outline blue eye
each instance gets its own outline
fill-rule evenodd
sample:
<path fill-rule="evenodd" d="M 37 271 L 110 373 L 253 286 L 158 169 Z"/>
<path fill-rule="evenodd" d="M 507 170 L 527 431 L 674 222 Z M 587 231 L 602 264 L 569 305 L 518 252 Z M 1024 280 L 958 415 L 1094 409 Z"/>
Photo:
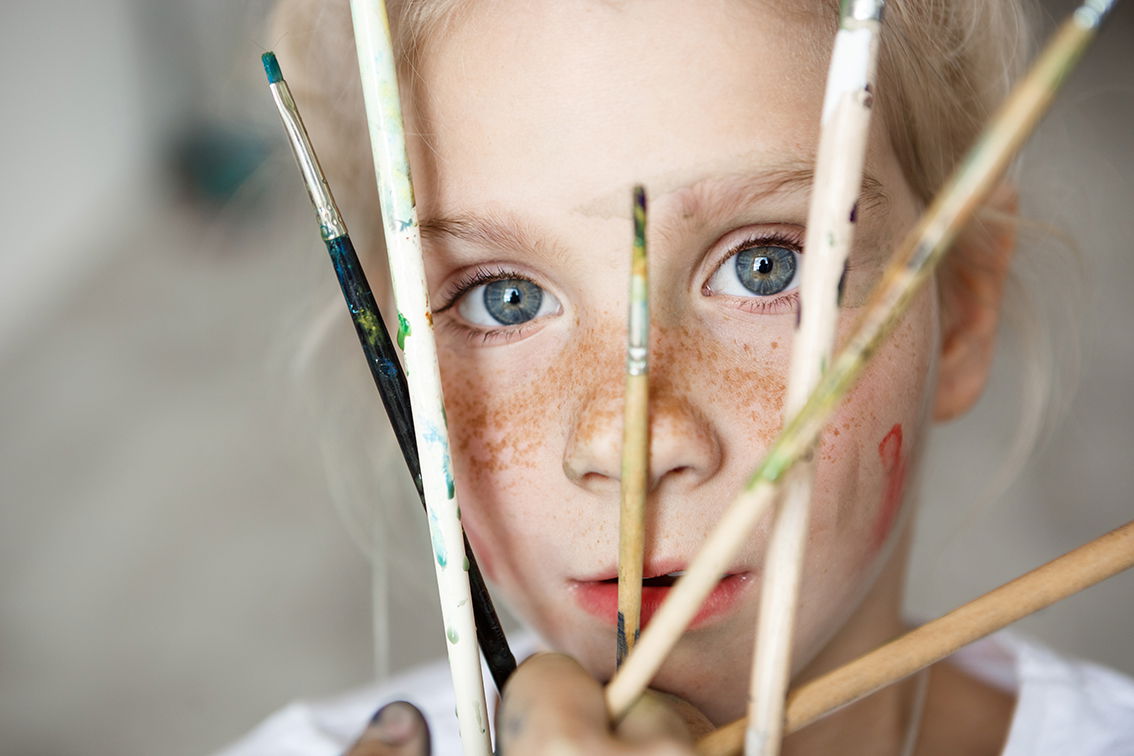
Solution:
<path fill-rule="evenodd" d="M 710 290 L 715 293 L 743 297 L 765 297 L 779 294 L 797 286 L 798 253 L 785 247 L 768 245 L 746 247 L 736 253 L 731 261 L 726 261 L 713 275 L 708 284 Z"/>
<path fill-rule="evenodd" d="M 544 315 L 558 311 L 559 304 L 555 297 L 534 283 L 525 279 L 510 278 L 497 280 L 470 288 L 461 299 L 457 308 L 460 314 L 472 324 L 485 327 L 513 326 L 522 324 Z"/>

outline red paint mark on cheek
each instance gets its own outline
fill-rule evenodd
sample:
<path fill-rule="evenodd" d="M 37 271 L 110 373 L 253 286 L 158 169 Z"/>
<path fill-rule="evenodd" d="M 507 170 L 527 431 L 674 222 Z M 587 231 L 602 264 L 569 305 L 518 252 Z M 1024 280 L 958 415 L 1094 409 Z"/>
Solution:
<path fill-rule="evenodd" d="M 873 532 L 873 545 L 876 549 L 881 546 L 890 532 L 901 506 L 905 481 L 906 463 L 902 455 L 903 433 L 901 424 L 895 424 L 878 445 L 878 451 L 885 477 L 885 485 L 882 502 Z"/>

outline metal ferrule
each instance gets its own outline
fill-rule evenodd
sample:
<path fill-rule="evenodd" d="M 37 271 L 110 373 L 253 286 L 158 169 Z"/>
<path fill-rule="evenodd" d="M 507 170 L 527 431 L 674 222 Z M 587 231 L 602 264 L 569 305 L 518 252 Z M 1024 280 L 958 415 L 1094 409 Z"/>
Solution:
<path fill-rule="evenodd" d="M 347 228 L 337 207 L 323 172 L 310 142 L 308 135 L 293 98 L 285 81 L 269 84 L 272 95 L 284 125 L 287 136 L 318 218 L 323 239 L 328 240 L 347 235 Z"/>
<path fill-rule="evenodd" d="M 1112 9 L 1116 0 L 1087 0 L 1074 14 L 1075 20 L 1082 26 L 1092 29 L 1098 28 Z"/>
<path fill-rule="evenodd" d="M 633 376 L 642 375 L 648 373 L 648 348 L 643 346 L 630 346 L 627 351 L 627 374 Z"/>
<path fill-rule="evenodd" d="M 881 22 L 884 14 L 885 0 L 843 0 L 840 11 L 841 23 L 845 25 L 855 25 L 866 22 Z"/>

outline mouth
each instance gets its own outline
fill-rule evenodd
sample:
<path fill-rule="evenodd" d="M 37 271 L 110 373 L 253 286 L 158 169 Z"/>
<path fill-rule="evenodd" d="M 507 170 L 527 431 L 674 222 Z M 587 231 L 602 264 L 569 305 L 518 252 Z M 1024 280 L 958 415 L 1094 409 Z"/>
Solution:
<path fill-rule="evenodd" d="M 617 624 L 618 604 L 617 576 L 599 579 L 575 581 L 572 587 L 575 600 L 583 610 L 613 626 Z M 704 602 L 690 625 L 690 630 L 705 626 L 720 618 L 736 605 L 741 594 L 749 581 L 750 574 L 746 572 L 737 572 L 724 575 Z M 678 580 L 685 574 L 682 569 L 655 575 L 642 579 L 641 624 L 643 630 Z"/>

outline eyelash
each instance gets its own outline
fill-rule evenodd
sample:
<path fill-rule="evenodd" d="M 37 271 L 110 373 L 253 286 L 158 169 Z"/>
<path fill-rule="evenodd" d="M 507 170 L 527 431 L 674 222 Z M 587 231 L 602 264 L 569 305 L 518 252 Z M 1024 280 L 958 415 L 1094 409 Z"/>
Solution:
<path fill-rule="evenodd" d="M 746 248 L 757 246 L 780 246 L 802 255 L 802 233 L 782 230 L 763 233 L 749 233 L 731 245 L 708 274 L 702 287 L 702 293 L 707 296 L 728 297 L 735 308 L 756 314 L 773 314 L 792 311 L 797 307 L 799 299 L 798 288 L 781 296 L 745 298 L 710 292 L 708 282 L 721 267 Z M 440 298 L 445 304 L 433 310 L 434 315 L 441 314 L 453 308 L 467 292 L 479 286 L 501 280 L 523 280 L 539 286 L 533 276 L 498 266 L 494 268 L 480 268 L 467 272 L 447 287 Z M 468 325 L 454 317 L 443 319 L 437 326 L 453 330 L 469 342 L 484 345 L 513 342 L 526 336 L 533 321 L 515 326 L 504 326 L 489 329 Z"/>
<path fill-rule="evenodd" d="M 785 248 L 803 256 L 802 239 L 802 231 L 779 229 L 763 232 L 745 233 L 739 241 L 733 243 L 709 272 L 701 289 L 703 295 L 715 297 L 728 297 L 733 307 L 755 314 L 776 314 L 790 312 L 798 307 L 800 295 L 798 286 L 791 291 L 781 295 L 769 297 L 736 297 L 731 295 L 711 292 L 708 283 L 720 269 L 742 251 L 748 248 L 762 246 L 776 246 Z M 731 232 L 730 236 L 738 232 Z"/>
<path fill-rule="evenodd" d="M 444 304 L 440 307 L 433 310 L 434 315 L 443 313 L 454 307 L 466 293 L 478 286 L 501 280 L 523 280 L 538 286 L 538 282 L 528 275 L 499 266 L 494 269 L 481 268 L 467 272 L 447 287 L 441 297 Z M 443 319 L 437 326 L 446 329 L 451 329 L 457 334 L 465 338 L 470 344 L 489 345 L 510 343 L 526 336 L 534 320 L 518 325 L 487 329 L 462 323 L 457 317 Z"/>

